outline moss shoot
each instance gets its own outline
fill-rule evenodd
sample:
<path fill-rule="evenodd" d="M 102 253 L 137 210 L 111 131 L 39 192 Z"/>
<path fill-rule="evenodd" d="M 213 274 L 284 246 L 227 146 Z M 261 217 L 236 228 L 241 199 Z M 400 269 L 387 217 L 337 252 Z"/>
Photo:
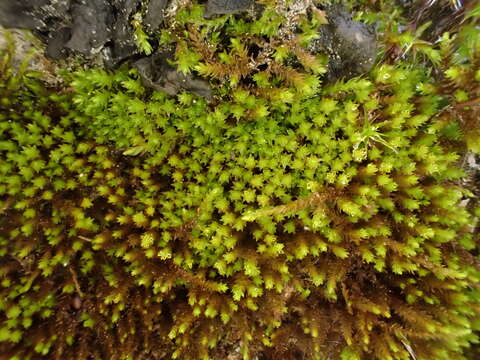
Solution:
<path fill-rule="evenodd" d="M 214 94 L 210 100 L 185 91 L 173 96 L 145 88 L 137 71 L 126 65 L 115 71 L 92 69 L 65 73 L 65 88 L 55 90 L 38 79 L 38 74 L 11 67 L 12 49 L 3 52 L 0 61 L 0 353 L 7 359 L 231 359 L 249 359 L 434 360 L 472 359 L 480 325 L 478 233 L 474 228 L 478 215 L 473 190 L 463 184 L 468 175 L 459 161 L 466 151 L 479 152 L 480 41 L 479 6 L 465 13 L 463 25 L 433 44 L 422 39 L 422 30 L 394 34 L 386 15 L 392 10 L 393 24 L 401 25 L 406 16 L 397 5 L 380 3 L 377 8 L 357 1 L 357 18 L 368 22 L 379 21 L 382 48 L 376 65 L 368 74 L 328 83 L 329 57 L 313 45 L 327 19 L 321 7 L 308 7 L 293 26 L 286 20 L 284 1 L 266 1 L 262 14 L 226 15 L 205 19 L 203 5 L 191 0 L 177 11 L 168 29 L 156 34 L 159 45 L 174 52 L 173 63 L 179 71 L 209 80 Z M 139 37 L 146 52 L 149 37 Z M 143 34 L 139 21 L 136 31 Z"/>

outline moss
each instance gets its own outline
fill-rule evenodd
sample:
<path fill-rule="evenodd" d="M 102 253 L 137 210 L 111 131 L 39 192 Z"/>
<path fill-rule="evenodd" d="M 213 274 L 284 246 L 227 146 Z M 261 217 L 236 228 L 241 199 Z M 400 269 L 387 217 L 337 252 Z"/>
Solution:
<path fill-rule="evenodd" d="M 449 52 L 442 55 L 444 79 L 435 77 L 428 71 L 432 58 L 408 58 L 391 65 L 386 58 L 369 75 L 322 86 L 326 58 L 305 52 L 320 22 L 306 16 L 297 37 L 285 45 L 277 36 L 283 20 L 271 7 L 257 20 L 234 15 L 205 20 L 202 15 L 203 7 L 194 5 L 178 11 L 175 32 L 160 37 L 177 48 L 175 63 L 181 71 L 208 76 L 216 91 L 212 102 L 185 92 L 174 97 L 144 89 L 136 72 L 125 67 L 112 73 L 96 69 L 70 74 L 71 87 L 66 90 L 49 89 L 32 74 L 11 71 L 8 52 L 2 58 L 0 96 L 0 350 L 7 358 L 190 359 L 226 358 L 233 352 L 247 358 L 368 359 L 465 359 L 463 352 L 478 341 L 479 278 L 477 240 L 471 228 L 474 217 L 461 203 L 471 195 L 458 181 L 466 176 L 457 163 L 465 147 L 464 126 L 449 109 L 453 107 L 477 115 L 479 110 L 454 93 L 461 89 L 475 90 L 479 79 L 457 75 L 474 71 L 470 67 L 478 58 L 478 47 L 469 53 L 468 60 L 456 63 Z M 441 44 L 431 50 L 442 54 Z"/>

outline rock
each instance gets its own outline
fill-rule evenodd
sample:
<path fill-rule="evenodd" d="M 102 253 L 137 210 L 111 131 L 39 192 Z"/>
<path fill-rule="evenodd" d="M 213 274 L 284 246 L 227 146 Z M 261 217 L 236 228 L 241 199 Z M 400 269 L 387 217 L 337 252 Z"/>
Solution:
<path fill-rule="evenodd" d="M 141 0 L 111 0 L 112 5 L 117 13 L 128 14 L 132 13 L 132 12 L 138 8 L 141 2 Z M 123 12 L 120 10 L 124 10 Z"/>
<path fill-rule="evenodd" d="M 113 10 L 111 6 L 107 0 L 89 0 L 87 1 L 78 1 L 74 3 L 71 10 L 71 14 L 73 21 L 71 28 L 72 32 L 71 38 L 66 45 L 67 48 L 85 55 L 91 55 L 97 52 L 110 40 L 111 34 L 111 30 L 109 27 L 113 20 L 112 16 Z"/>
<path fill-rule="evenodd" d="M 41 7 L 48 4 L 50 0 L 26 0 L 22 1 L 14 0 L 0 0 L 0 25 L 6 28 L 19 28 L 33 30 L 43 28 L 45 25 L 42 19 L 37 14 Z"/>
<path fill-rule="evenodd" d="M 475 154 L 471 152 L 467 152 L 465 155 L 465 159 L 464 162 L 466 166 L 465 167 L 474 171 L 477 173 L 480 173 L 480 156 Z"/>
<path fill-rule="evenodd" d="M 146 14 L 143 20 L 143 24 L 151 31 L 154 31 L 158 29 L 160 25 L 163 21 L 165 14 L 165 10 L 168 4 L 168 0 L 150 0 L 146 12 Z"/>
<path fill-rule="evenodd" d="M 67 58 L 68 54 L 67 50 L 65 46 L 71 37 L 71 29 L 68 27 L 63 27 L 50 34 L 50 38 L 47 41 L 47 46 L 45 51 L 45 55 L 50 58 L 56 60 Z"/>
<path fill-rule="evenodd" d="M 342 78 L 348 79 L 370 71 L 374 64 L 377 53 L 377 47 L 375 33 L 365 24 L 359 22 L 353 21 L 351 16 L 343 5 L 338 4 L 334 4 L 325 7 L 329 24 L 322 26 L 319 39 L 313 42 L 313 46 L 314 50 L 326 51 L 329 55 L 329 68 L 328 79 L 332 81 Z"/>
<path fill-rule="evenodd" d="M 213 99 L 211 88 L 208 82 L 197 78 L 191 75 L 182 73 L 176 70 L 176 68 L 170 65 L 166 60 L 172 57 L 170 53 L 166 52 L 159 52 L 149 57 L 143 58 L 133 63 L 134 66 L 138 71 L 145 86 L 158 91 L 164 92 L 172 96 L 184 91 L 192 92 L 209 100 Z"/>
<path fill-rule="evenodd" d="M 27 70 L 30 71 L 38 72 L 42 81 L 53 87 L 58 87 L 63 83 L 64 79 L 59 75 L 60 69 L 54 62 L 50 61 L 44 56 L 41 41 L 27 32 L 17 29 L 3 29 L 0 25 L 0 58 L 1 56 L 1 52 L 13 45 L 14 49 L 11 60 L 12 69 L 18 70 L 22 66 L 26 66 Z M 10 38 L 14 44 L 10 44 Z"/>
<path fill-rule="evenodd" d="M 112 45 L 111 62 L 115 65 L 127 58 L 139 52 L 134 40 L 134 31 L 130 23 L 130 15 L 140 6 L 141 0 L 113 0 L 112 3 L 114 10 L 114 15 L 115 19 L 112 28 Z"/>
<path fill-rule="evenodd" d="M 71 18 L 69 14 L 71 6 L 72 0 L 50 0 L 48 4 L 41 7 L 41 12 L 40 16 L 44 19 L 44 21 L 47 25 L 45 30 L 50 30 L 51 26 L 55 26 L 59 23 L 59 27 L 67 25 L 71 22 Z"/>
<path fill-rule="evenodd" d="M 209 18 L 215 15 L 233 14 L 248 10 L 250 8 L 255 4 L 255 0 L 208 0 L 205 10 L 204 14 L 205 18 Z"/>
<path fill-rule="evenodd" d="M 22 28 L 32 30 L 47 44 L 46 55 L 53 59 L 59 59 L 66 56 L 69 51 L 76 52 L 86 56 L 94 55 L 102 51 L 101 55 L 106 64 L 115 66 L 120 62 L 138 53 L 130 18 L 133 13 L 141 8 L 143 0 L 0 0 L 0 23 L 8 28 Z M 167 5 L 168 0 L 152 0 L 148 3 L 150 27 L 158 27 L 163 19 L 158 13 Z"/>
<path fill-rule="evenodd" d="M 70 0 L 25 0 L 21 1 L 15 0 L 0 0 L 0 24 L 7 28 L 18 28 L 41 31 L 50 31 L 57 28 L 60 24 L 68 19 L 68 13 L 70 6 Z"/>

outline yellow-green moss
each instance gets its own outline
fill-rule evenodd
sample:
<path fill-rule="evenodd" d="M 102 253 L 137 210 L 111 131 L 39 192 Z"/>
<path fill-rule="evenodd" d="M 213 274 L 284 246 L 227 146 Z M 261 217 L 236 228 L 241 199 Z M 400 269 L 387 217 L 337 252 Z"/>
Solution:
<path fill-rule="evenodd" d="M 324 61 L 318 58 L 315 66 L 290 66 L 280 47 L 272 56 L 279 73 L 254 70 L 241 75 L 211 71 L 222 62 L 236 64 L 245 56 L 242 42 L 233 40 L 209 62 L 194 45 L 198 39 L 177 30 L 169 41 L 177 44 L 177 65 L 185 71 L 195 71 L 229 83 L 217 82 L 213 102 L 185 93 L 172 97 L 144 89 L 135 71 L 123 68 L 113 73 L 93 70 L 73 74 L 72 88 L 59 94 L 27 74 L 13 74 L 5 54 L 0 89 L 0 352 L 10 359 L 58 358 L 63 359 L 223 359 L 234 352 L 248 358 L 363 359 L 464 359 L 462 351 L 477 341 L 479 296 L 476 242 L 472 232 L 473 215 L 460 202 L 472 195 L 457 184 L 464 174 L 458 165 L 455 140 L 446 108 L 449 91 L 415 63 L 379 64 L 368 76 L 321 86 Z M 178 25 L 188 27 L 190 21 L 213 40 L 216 28 L 239 37 L 249 26 L 249 33 L 274 38 L 277 29 L 242 22 L 240 17 L 227 16 L 214 20 L 203 20 L 200 6 L 178 13 Z M 306 22 L 298 44 L 306 47 L 315 22 Z M 453 69 L 446 73 L 455 82 Z"/>

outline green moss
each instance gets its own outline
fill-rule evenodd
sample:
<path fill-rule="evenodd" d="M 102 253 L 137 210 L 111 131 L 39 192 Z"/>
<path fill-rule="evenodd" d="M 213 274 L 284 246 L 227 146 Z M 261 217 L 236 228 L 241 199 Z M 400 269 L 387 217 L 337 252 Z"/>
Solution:
<path fill-rule="evenodd" d="M 160 38 L 178 45 L 175 62 L 180 70 L 209 76 L 215 91 L 213 102 L 185 93 L 172 97 L 144 89 L 136 72 L 125 67 L 114 73 L 93 69 L 72 74 L 71 92 L 50 90 L 28 73 L 14 73 L 4 53 L 0 91 L 0 352 L 10 358 L 94 358 L 103 359 L 170 358 L 193 359 L 224 358 L 236 350 L 245 359 L 261 356 L 271 359 L 298 357 L 310 359 L 464 359 L 463 351 L 477 341 L 480 272 L 475 262 L 477 239 L 471 228 L 475 217 L 460 202 L 472 194 L 458 184 L 465 175 L 456 163 L 464 146 L 461 125 L 445 108 L 445 101 L 456 101 L 459 82 L 451 93 L 423 67 L 408 60 L 391 64 L 385 61 L 363 77 L 321 86 L 324 62 L 304 52 L 319 25 L 315 19 L 303 22 L 292 54 L 277 35 L 284 19 L 269 7 L 259 19 L 248 22 L 232 15 L 205 21 L 201 6 L 190 6 L 178 12 L 175 31 Z M 266 53 L 270 69 L 241 68 L 241 62 L 253 60 L 247 51 L 256 42 L 273 50 Z M 471 72 L 469 66 L 447 64 L 444 70 L 453 82 L 457 79 L 454 65 Z M 214 53 L 202 52 L 205 41 L 210 41 Z"/>

